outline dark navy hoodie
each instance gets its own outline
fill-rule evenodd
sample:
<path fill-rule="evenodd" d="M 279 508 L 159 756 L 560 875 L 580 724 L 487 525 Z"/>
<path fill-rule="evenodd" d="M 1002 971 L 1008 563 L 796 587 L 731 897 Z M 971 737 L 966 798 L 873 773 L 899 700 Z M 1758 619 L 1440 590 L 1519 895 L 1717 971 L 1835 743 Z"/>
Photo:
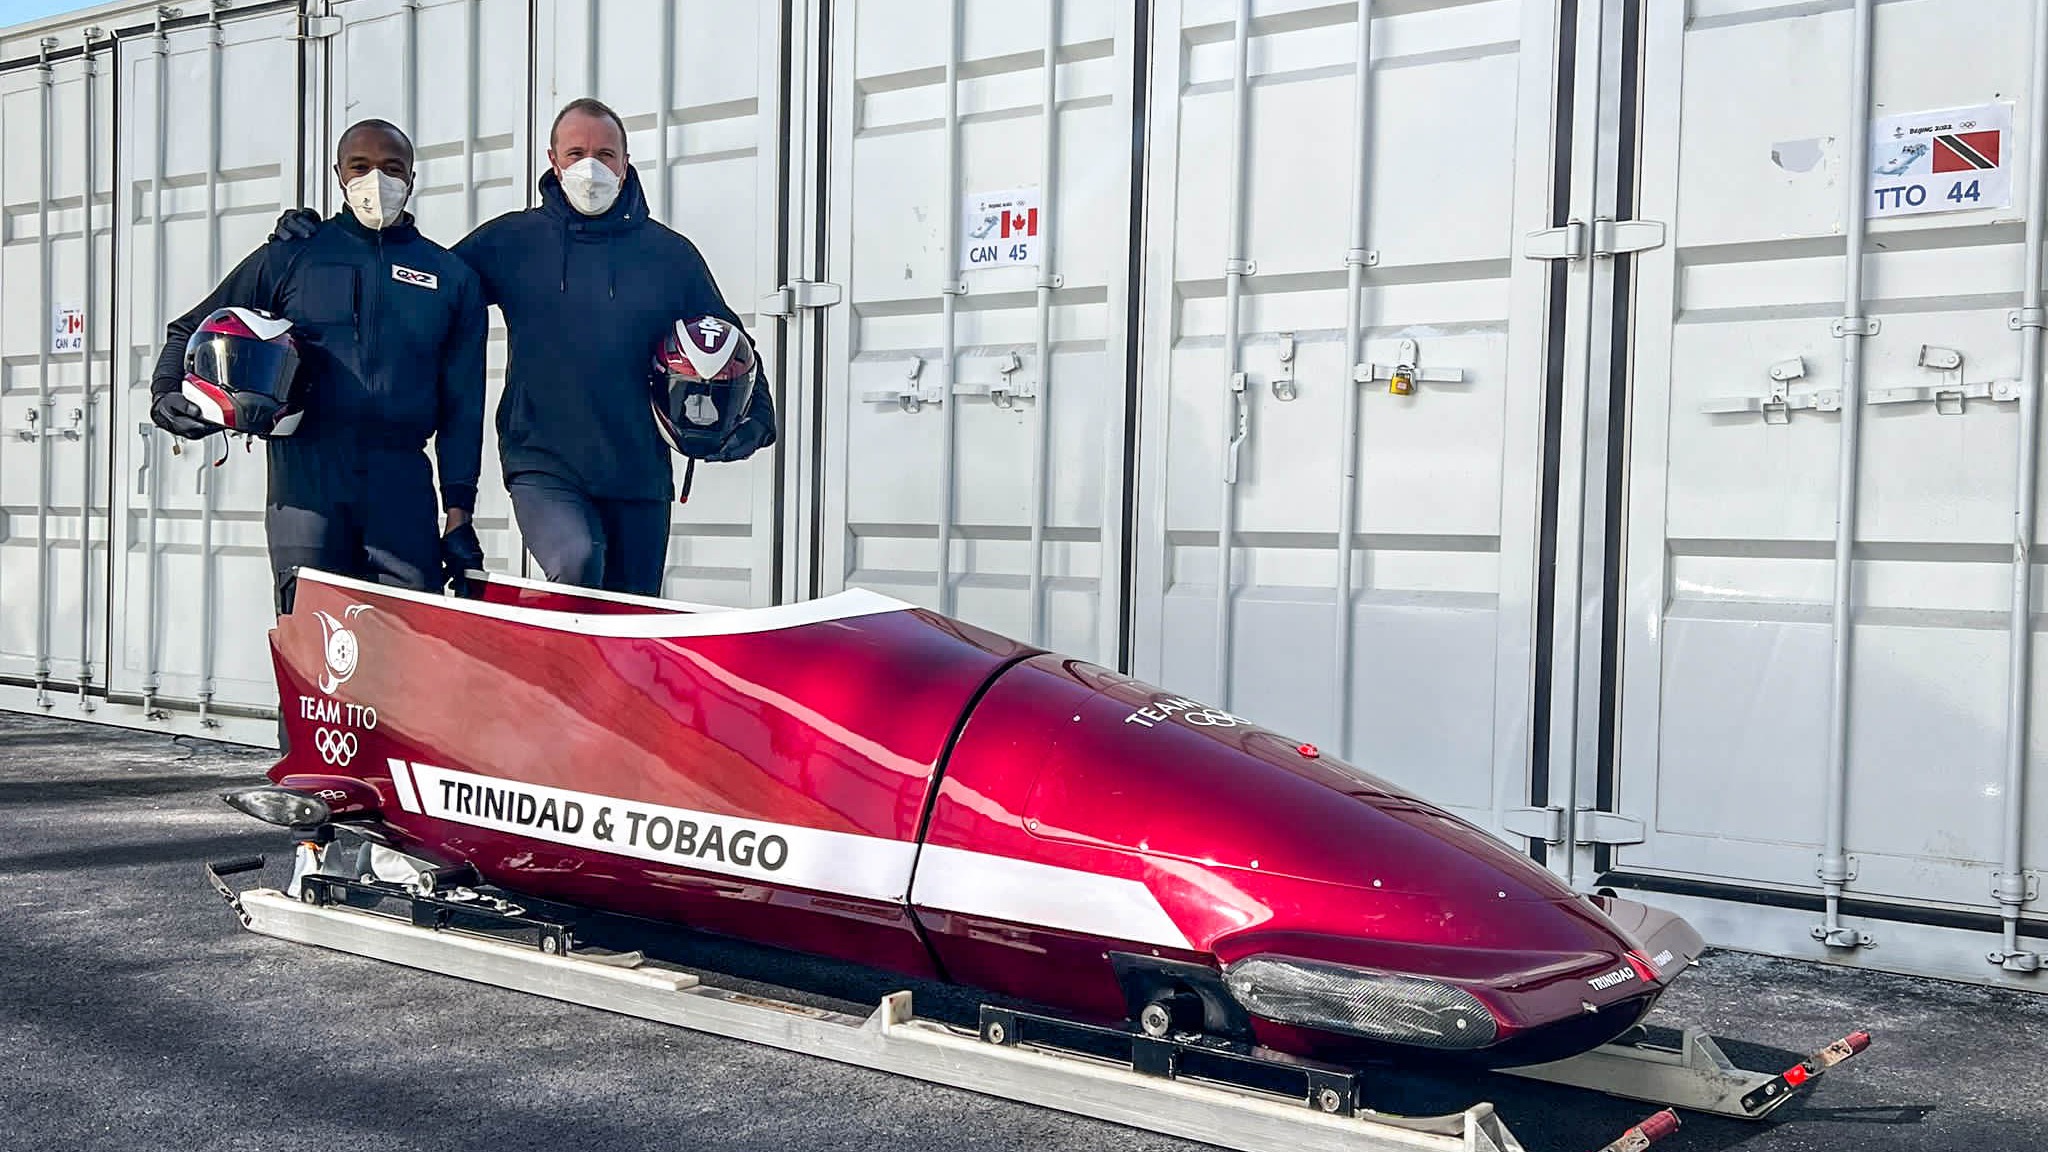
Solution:
<path fill-rule="evenodd" d="M 523 473 L 541 473 L 599 499 L 667 499 L 675 494 L 670 452 L 655 429 L 647 387 L 654 353 L 662 336 L 677 319 L 712 314 L 739 325 L 692 241 L 651 219 L 637 172 L 629 167 L 619 198 L 602 216 L 586 217 L 570 206 L 552 169 L 540 179 L 542 206 L 501 216 L 478 227 L 453 250 L 480 278 L 486 301 L 502 308 L 510 340 L 505 387 L 496 416 L 506 483 Z M 774 428 L 766 372 L 758 376 L 749 418 Z"/>
<path fill-rule="evenodd" d="M 289 319 L 300 354 L 299 385 L 308 392 L 306 417 L 294 436 L 269 441 L 271 502 L 294 506 L 310 494 L 328 490 L 306 472 L 376 449 L 418 450 L 433 436 L 445 507 L 472 508 L 480 469 L 487 318 L 477 279 L 462 262 L 418 232 L 410 216 L 380 231 L 366 228 L 346 210 L 322 222 L 310 239 L 271 241 L 251 254 L 191 311 L 169 324 L 152 379 L 152 396 L 180 388 L 186 340 L 213 310 L 227 306 L 255 307 Z"/>

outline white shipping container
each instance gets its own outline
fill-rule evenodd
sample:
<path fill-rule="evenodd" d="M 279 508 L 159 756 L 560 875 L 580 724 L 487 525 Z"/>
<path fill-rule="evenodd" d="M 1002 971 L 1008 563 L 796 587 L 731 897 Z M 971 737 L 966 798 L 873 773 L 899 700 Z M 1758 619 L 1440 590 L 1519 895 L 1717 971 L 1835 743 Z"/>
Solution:
<path fill-rule="evenodd" d="M 1116 663 L 1120 633 L 1129 276 L 1133 11 L 1127 3 L 962 4 L 954 0 L 869 0 L 835 6 L 829 108 L 826 277 L 847 299 L 827 316 L 817 521 L 818 593 L 863 585 L 1082 657 Z M 967 203 L 1019 189 L 1037 206 L 1018 212 L 1023 230 L 1036 231 L 1036 263 L 981 263 L 1013 228 L 1007 214 L 966 219 Z"/>
<path fill-rule="evenodd" d="M 111 42 L 96 37 L 88 54 L 82 36 L 66 46 L 36 38 L 37 61 L 0 74 L 0 153 L 17 158 L 0 169 L 0 389 L 0 622 L 0 674 L 44 701 L 69 692 L 73 707 L 94 707 L 108 680 L 105 653 L 109 496 L 105 459 L 117 431 L 106 400 L 112 383 L 106 297 L 112 287 L 113 76 Z"/>
<path fill-rule="evenodd" d="M 1159 682 L 1330 749 L 1509 838 L 1581 889 L 1633 888 L 1689 915 L 1719 944 L 2031 988 L 2048 936 L 2037 877 L 2048 854 L 2048 695 L 2036 673 L 2038 458 L 2025 451 L 2040 389 L 2041 124 L 2048 14 L 2027 0 L 1894 0 L 1817 6 L 1752 0 L 1118 0 L 795 0 L 739 6 L 700 0 L 310 0 L 173 19 L 121 4 L 0 36 L 0 705 L 261 742 L 272 706 L 261 455 L 179 452 L 147 423 L 147 379 L 164 329 L 295 204 L 336 208 L 332 137 L 366 115 L 406 126 L 420 149 L 415 211 L 439 242 L 532 202 L 554 111 L 583 94 L 617 106 L 656 215 L 693 237 L 763 350 L 784 422 L 779 446 L 744 465 L 705 467 L 673 522 L 667 592 L 707 603 L 762 604 L 864 585 Z M 526 568 L 492 448 L 478 516 L 494 568 Z M 493 330 L 490 395 L 502 390 L 502 329 Z"/>
<path fill-rule="evenodd" d="M 1532 660 L 1548 269 L 1515 255 L 1522 234 L 1546 222 L 1552 168 L 1557 8 L 1546 0 L 1430 8 L 1378 19 L 1370 30 L 1372 68 L 1362 100 L 1355 5 L 1247 6 L 1221 0 L 1156 4 L 1144 370 L 1136 671 L 1319 743 L 1488 827 L 1524 798 L 1531 750 Z M 1219 598 L 1218 532 L 1226 531 L 1231 585 Z M 1407 396 L 1389 392 L 1393 373 L 1422 376 Z"/>

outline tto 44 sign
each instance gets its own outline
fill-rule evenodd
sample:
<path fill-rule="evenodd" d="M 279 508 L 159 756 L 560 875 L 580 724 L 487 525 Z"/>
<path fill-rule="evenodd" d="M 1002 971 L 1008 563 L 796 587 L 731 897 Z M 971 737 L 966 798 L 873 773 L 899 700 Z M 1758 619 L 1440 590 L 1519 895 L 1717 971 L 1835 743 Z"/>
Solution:
<path fill-rule="evenodd" d="M 2012 135 L 2013 107 L 2009 102 L 1983 106 L 1901 114 L 1875 120 L 1870 153 L 1872 191 L 1867 213 L 1874 218 L 1934 212 L 2008 207 L 2011 202 Z"/>

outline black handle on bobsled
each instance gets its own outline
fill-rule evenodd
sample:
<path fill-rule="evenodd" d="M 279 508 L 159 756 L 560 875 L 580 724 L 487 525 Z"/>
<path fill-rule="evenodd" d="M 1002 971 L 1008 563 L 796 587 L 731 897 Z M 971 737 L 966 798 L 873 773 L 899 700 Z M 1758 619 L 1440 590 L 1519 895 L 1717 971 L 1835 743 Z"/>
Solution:
<path fill-rule="evenodd" d="M 238 895 L 226 882 L 223 877 L 260 870 L 266 866 L 266 859 L 263 854 L 224 861 L 207 863 L 205 870 L 209 883 L 216 891 L 242 919 L 246 928 L 249 919 L 241 906 Z"/>

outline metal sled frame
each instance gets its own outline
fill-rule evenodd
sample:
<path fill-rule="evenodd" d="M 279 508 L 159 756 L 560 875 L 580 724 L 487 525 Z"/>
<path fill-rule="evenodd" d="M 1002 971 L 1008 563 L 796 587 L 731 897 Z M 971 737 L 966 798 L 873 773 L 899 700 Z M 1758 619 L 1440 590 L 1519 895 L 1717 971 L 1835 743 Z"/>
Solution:
<path fill-rule="evenodd" d="M 254 860 L 208 867 L 208 879 L 252 931 L 447 975 L 1248 1152 L 1395 1152 L 1520 1152 L 1523 1146 L 1487 1102 L 1444 1117 L 1402 1117 L 1362 1108 L 1362 1074 L 1280 1055 L 1229 1058 L 1300 1075 L 1304 1095 L 1294 1098 L 1186 1076 L 1180 1057 L 1217 1054 L 1198 1044 L 1156 1039 L 1008 1009 L 983 1007 L 979 1032 L 914 1017 L 910 992 L 892 993 L 865 1017 L 706 986 L 693 973 L 626 955 L 576 951 L 570 926 L 518 913 L 495 925 L 487 909 L 336 877 L 307 877 L 298 899 L 269 888 L 236 893 L 221 877 L 261 866 Z M 1704 1034 L 1688 1031 L 1684 1053 L 1617 1045 L 1521 1073 L 1539 1079 L 1724 1115 L 1759 1118 L 1795 1094 L 1779 1078 L 1736 1070 Z M 1040 1041 L 1024 1023 L 1128 1039 L 1131 1057 L 1122 1062 Z M 1639 1149 L 1676 1128 L 1676 1117 L 1664 1111 L 1625 1133 L 1607 1149 Z M 408 919 L 366 910 L 382 899 L 409 903 Z M 531 944 L 501 938 L 489 928 L 531 931 Z"/>

